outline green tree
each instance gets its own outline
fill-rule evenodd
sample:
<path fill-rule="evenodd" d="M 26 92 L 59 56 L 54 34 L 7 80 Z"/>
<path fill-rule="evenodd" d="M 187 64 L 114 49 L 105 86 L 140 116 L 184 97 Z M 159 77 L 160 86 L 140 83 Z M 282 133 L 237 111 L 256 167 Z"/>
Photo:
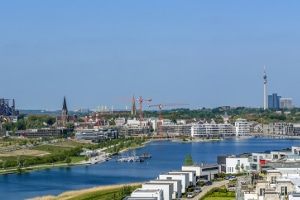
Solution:
<path fill-rule="evenodd" d="M 239 174 L 240 170 L 240 167 L 237 163 L 235 168 L 238 172 Z"/>
<path fill-rule="evenodd" d="M 70 164 L 72 160 L 71 159 L 70 157 L 67 157 L 66 160 L 65 160 L 68 165 Z"/>
<path fill-rule="evenodd" d="M 17 159 L 17 164 L 18 166 L 22 166 L 23 162 L 23 160 L 21 156 L 18 156 Z"/>
<path fill-rule="evenodd" d="M 188 154 L 186 158 L 185 157 L 184 166 L 189 166 L 194 164 L 194 162 L 191 155 L 192 154 Z"/>
<path fill-rule="evenodd" d="M 28 160 L 24 160 L 23 165 L 23 167 L 26 167 L 24 168 L 28 167 L 29 163 L 28 164 Z"/>
<path fill-rule="evenodd" d="M 242 162 L 240 169 L 241 168 L 243 172 L 244 170 L 244 164 Z"/>
<path fill-rule="evenodd" d="M 116 125 L 115 121 L 114 120 L 110 120 L 109 123 L 109 125 L 114 126 L 112 125 Z"/>
<path fill-rule="evenodd" d="M 73 132 L 75 127 L 74 123 L 69 123 L 71 122 L 67 123 L 66 122 L 65 126 L 67 130 L 67 132 Z"/>
<path fill-rule="evenodd" d="M 7 160 L 4 160 L 2 164 L 3 165 L 3 169 L 5 169 L 6 170 L 8 166 L 8 164 Z"/>

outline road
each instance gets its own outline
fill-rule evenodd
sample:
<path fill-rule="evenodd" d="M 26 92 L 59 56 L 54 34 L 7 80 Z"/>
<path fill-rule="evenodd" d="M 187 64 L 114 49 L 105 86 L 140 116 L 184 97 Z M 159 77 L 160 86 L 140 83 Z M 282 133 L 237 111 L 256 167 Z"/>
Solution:
<path fill-rule="evenodd" d="M 194 197 L 192 198 L 184 198 L 182 199 L 196 200 L 200 199 L 202 197 L 210 190 L 215 187 L 220 187 L 224 185 L 229 182 L 228 180 L 224 180 L 222 181 L 216 181 L 212 183 L 214 184 L 207 186 L 205 186 L 201 187 L 202 191 L 203 192 L 201 192 Z"/>

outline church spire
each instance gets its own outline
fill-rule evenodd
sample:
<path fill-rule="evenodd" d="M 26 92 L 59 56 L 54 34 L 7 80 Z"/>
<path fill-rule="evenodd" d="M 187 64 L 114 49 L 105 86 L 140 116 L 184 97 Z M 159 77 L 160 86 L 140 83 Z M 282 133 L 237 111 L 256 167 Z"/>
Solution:
<path fill-rule="evenodd" d="M 64 96 L 63 106 L 62 110 L 65 110 L 67 115 L 68 112 L 66 102 L 66 98 Z"/>
<path fill-rule="evenodd" d="M 136 108 L 134 95 L 133 94 L 132 100 L 131 111 L 131 115 L 136 115 Z"/>

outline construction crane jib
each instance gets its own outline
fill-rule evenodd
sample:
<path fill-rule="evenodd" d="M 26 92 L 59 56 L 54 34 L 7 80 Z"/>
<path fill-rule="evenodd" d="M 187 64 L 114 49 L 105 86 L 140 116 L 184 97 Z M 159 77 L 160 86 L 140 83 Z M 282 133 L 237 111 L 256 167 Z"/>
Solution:
<path fill-rule="evenodd" d="M 142 104 L 145 100 L 145 102 L 150 102 L 153 100 L 151 99 L 143 99 L 141 95 L 140 98 L 138 100 L 140 104 L 140 113 L 139 114 L 140 126 L 142 126 L 143 115 L 142 114 Z"/>
<path fill-rule="evenodd" d="M 134 101 L 139 102 L 140 106 L 140 110 L 139 115 L 140 126 L 142 126 L 143 115 L 142 110 L 143 110 L 142 107 L 143 107 L 142 104 L 144 102 L 150 102 L 153 100 L 151 99 L 143 99 L 141 95 L 139 99 L 135 99 L 134 97 L 132 98 L 114 98 L 114 100 L 121 100 L 130 101 Z"/>
<path fill-rule="evenodd" d="M 170 103 L 168 104 L 159 104 L 149 105 L 149 107 L 158 107 L 159 109 L 159 133 L 161 137 L 162 135 L 162 108 L 165 106 L 185 106 L 190 104 L 184 104 L 174 103 Z"/>

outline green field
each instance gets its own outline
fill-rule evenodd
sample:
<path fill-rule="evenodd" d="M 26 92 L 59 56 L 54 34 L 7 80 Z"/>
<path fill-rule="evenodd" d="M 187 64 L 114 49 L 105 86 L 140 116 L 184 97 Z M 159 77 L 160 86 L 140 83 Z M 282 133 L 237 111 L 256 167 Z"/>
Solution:
<path fill-rule="evenodd" d="M 235 197 L 207 197 L 202 200 L 235 200 Z"/>

